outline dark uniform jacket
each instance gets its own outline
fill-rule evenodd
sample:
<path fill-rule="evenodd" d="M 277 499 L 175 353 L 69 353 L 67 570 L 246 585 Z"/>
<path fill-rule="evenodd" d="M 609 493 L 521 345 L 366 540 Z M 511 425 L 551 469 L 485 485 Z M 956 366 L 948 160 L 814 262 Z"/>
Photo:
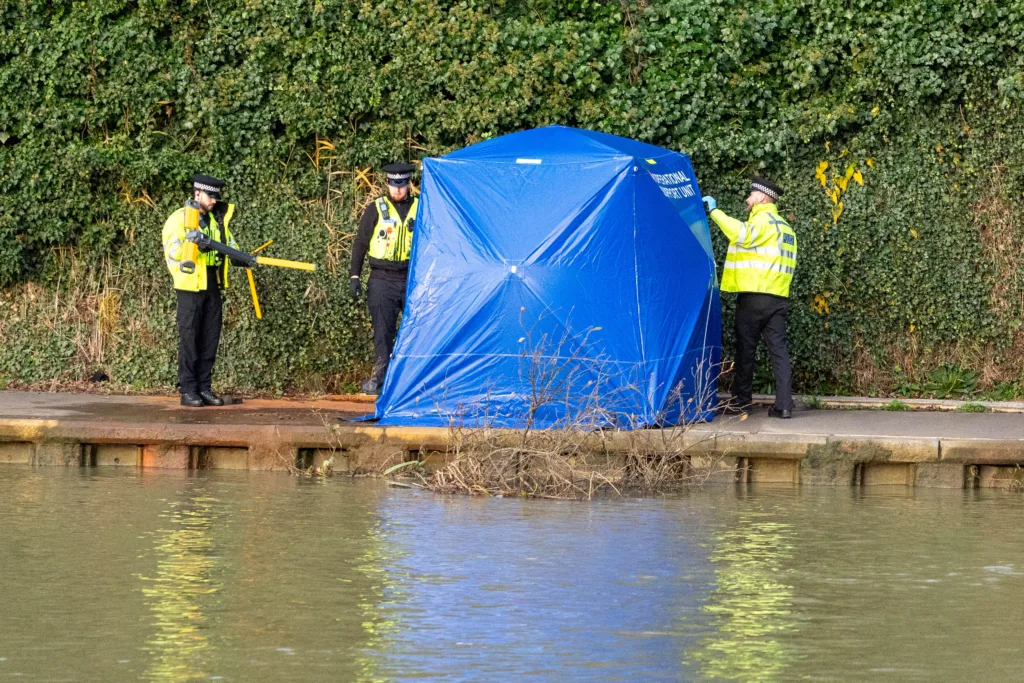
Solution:
<path fill-rule="evenodd" d="M 352 250 L 352 258 L 350 270 L 350 276 L 357 276 L 361 275 L 364 260 L 366 256 L 374 229 L 379 219 L 379 213 L 376 200 L 368 205 L 360 221 L 359 227 Z M 370 269 L 370 278 L 382 278 L 400 280 L 405 280 L 408 272 L 409 261 L 394 261 L 378 259 L 369 256 Z M 400 219 L 404 221 L 412 205 L 413 198 L 411 194 L 401 202 L 390 200 L 399 214 Z"/>

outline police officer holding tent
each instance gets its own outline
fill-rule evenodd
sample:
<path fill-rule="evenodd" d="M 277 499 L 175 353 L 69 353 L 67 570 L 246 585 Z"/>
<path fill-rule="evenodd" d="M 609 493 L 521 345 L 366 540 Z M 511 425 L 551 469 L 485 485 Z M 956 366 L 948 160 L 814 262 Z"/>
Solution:
<path fill-rule="evenodd" d="M 172 277 L 177 298 L 178 358 L 178 375 L 181 404 L 188 407 L 219 406 L 224 404 L 223 399 L 212 391 L 212 375 L 220 338 L 222 323 L 222 290 L 228 287 L 229 261 L 208 247 L 210 239 L 239 248 L 229 228 L 236 206 L 220 200 L 225 182 L 211 176 L 196 174 L 193 178 L 193 198 L 182 208 L 171 214 L 164 224 L 162 237 L 165 262 Z M 236 266 L 248 265 L 231 261 Z"/>
<path fill-rule="evenodd" d="M 395 163 L 383 167 L 387 180 L 387 194 L 375 199 L 364 211 L 353 247 L 350 274 L 350 294 L 356 299 L 361 293 L 361 276 L 364 259 L 368 255 L 370 268 L 367 297 L 373 332 L 375 363 L 373 375 L 361 385 L 364 393 L 377 395 L 382 387 L 397 333 L 399 315 L 404 307 L 410 253 L 417 211 L 418 199 L 411 196 L 409 184 L 414 167 L 406 163 Z"/>
<path fill-rule="evenodd" d="M 730 241 L 721 282 L 721 291 L 738 293 L 735 323 L 736 347 L 731 412 L 747 412 L 751 408 L 753 377 L 757 346 L 760 338 L 764 339 L 772 359 L 776 393 L 775 402 L 768 414 L 773 417 L 790 418 L 794 407 L 791 384 L 791 366 L 787 348 L 786 327 L 790 288 L 797 262 L 797 241 L 795 231 L 779 214 L 775 203 L 782 194 L 781 188 L 764 178 L 757 178 L 752 181 L 746 204 L 750 212 L 745 222 L 730 217 L 717 208 L 715 198 L 708 196 L 703 198 L 713 220 Z"/>

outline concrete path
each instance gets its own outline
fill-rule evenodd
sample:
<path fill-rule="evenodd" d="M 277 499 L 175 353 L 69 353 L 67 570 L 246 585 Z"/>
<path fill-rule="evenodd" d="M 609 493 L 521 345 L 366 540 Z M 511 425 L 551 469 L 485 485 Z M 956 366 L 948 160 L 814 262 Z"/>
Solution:
<path fill-rule="evenodd" d="M 0 420 L 53 420 L 125 423 L 208 424 L 235 425 L 321 425 L 318 413 L 328 414 L 333 418 L 358 416 L 373 412 L 373 402 L 367 398 L 347 396 L 309 401 L 246 399 L 242 404 L 215 408 L 186 408 L 181 406 L 178 397 L 109 395 L 91 394 L 0 391 Z"/>
<path fill-rule="evenodd" d="M 1024 415 L 1012 413 L 920 412 L 892 412 L 877 410 L 797 410 L 791 420 L 769 419 L 766 410 L 759 410 L 742 422 L 731 419 L 721 419 L 700 428 L 733 433 L 775 435 L 807 435 L 857 437 L 920 438 L 1024 440 Z"/>
<path fill-rule="evenodd" d="M 324 416 L 332 421 L 340 417 L 355 417 L 373 412 L 373 400 L 362 396 L 338 396 L 310 401 L 249 399 L 238 405 L 215 408 L 187 408 L 180 406 L 177 397 L 0 391 L 0 424 L 14 420 L 29 420 L 126 423 L 130 424 L 253 425 L 305 426 L 322 425 Z M 1024 415 L 1013 413 L 990 413 L 860 410 L 798 410 L 792 420 L 769 419 L 766 409 L 758 409 L 745 420 L 721 417 L 695 428 L 699 431 L 742 435 L 919 438 L 1005 440 L 1024 440 Z"/>

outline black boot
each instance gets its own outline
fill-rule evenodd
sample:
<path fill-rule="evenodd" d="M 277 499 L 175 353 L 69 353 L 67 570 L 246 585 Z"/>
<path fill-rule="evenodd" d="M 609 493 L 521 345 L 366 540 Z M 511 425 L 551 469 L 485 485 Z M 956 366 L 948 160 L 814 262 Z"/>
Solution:
<path fill-rule="evenodd" d="M 224 400 L 211 390 L 200 390 L 199 393 L 201 400 L 205 405 L 212 406 L 224 406 Z"/>
<path fill-rule="evenodd" d="M 203 400 L 198 393 L 192 392 L 182 392 L 180 402 L 182 406 L 191 407 L 202 407 L 205 405 Z"/>
<path fill-rule="evenodd" d="M 379 395 L 379 389 L 377 381 L 375 377 L 371 377 L 362 383 L 361 388 L 363 393 L 369 395 Z"/>
<path fill-rule="evenodd" d="M 773 418 L 788 419 L 792 419 L 792 411 L 787 409 L 779 409 L 773 406 L 768 411 L 768 416 Z"/>

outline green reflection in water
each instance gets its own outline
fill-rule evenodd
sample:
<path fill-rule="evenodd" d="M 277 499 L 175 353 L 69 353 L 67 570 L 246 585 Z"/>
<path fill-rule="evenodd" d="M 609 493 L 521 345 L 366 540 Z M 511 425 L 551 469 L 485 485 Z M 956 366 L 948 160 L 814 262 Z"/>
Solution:
<path fill-rule="evenodd" d="M 210 532 L 214 524 L 216 499 L 205 496 L 203 490 L 195 490 L 187 500 L 171 503 L 169 512 L 161 515 L 170 522 L 170 528 L 158 531 L 154 548 L 158 559 L 155 577 L 141 577 L 148 585 L 142 589 L 152 614 L 155 631 L 144 646 L 151 658 L 145 676 L 146 680 L 166 682 L 186 681 L 210 676 L 203 669 L 205 653 L 211 646 L 205 633 L 211 629 L 201 604 L 221 588 L 213 579 L 212 571 L 218 562 Z"/>
<path fill-rule="evenodd" d="M 788 540 L 792 531 L 790 525 L 764 519 L 772 515 L 753 513 L 741 516 L 734 526 L 715 534 L 715 550 L 709 560 L 719 565 L 716 571 L 716 586 L 704 610 L 712 615 L 713 634 L 704 640 L 692 656 L 703 678 L 748 681 L 776 680 L 782 678 L 787 667 L 794 659 L 794 653 L 780 637 L 797 631 L 797 623 L 792 610 L 793 588 L 784 582 L 782 563 L 791 557 L 792 547 Z"/>
<path fill-rule="evenodd" d="M 367 640 L 365 648 L 356 655 L 357 680 L 366 683 L 374 683 L 391 680 L 391 676 L 386 673 L 386 657 L 396 636 L 402 630 L 402 624 L 394 609 L 408 598 L 406 592 L 402 587 L 401 578 L 394 575 L 401 555 L 382 522 L 369 529 L 367 549 L 356 568 L 370 581 L 367 590 L 360 594 L 358 606 L 362 615 L 361 625 Z"/>

